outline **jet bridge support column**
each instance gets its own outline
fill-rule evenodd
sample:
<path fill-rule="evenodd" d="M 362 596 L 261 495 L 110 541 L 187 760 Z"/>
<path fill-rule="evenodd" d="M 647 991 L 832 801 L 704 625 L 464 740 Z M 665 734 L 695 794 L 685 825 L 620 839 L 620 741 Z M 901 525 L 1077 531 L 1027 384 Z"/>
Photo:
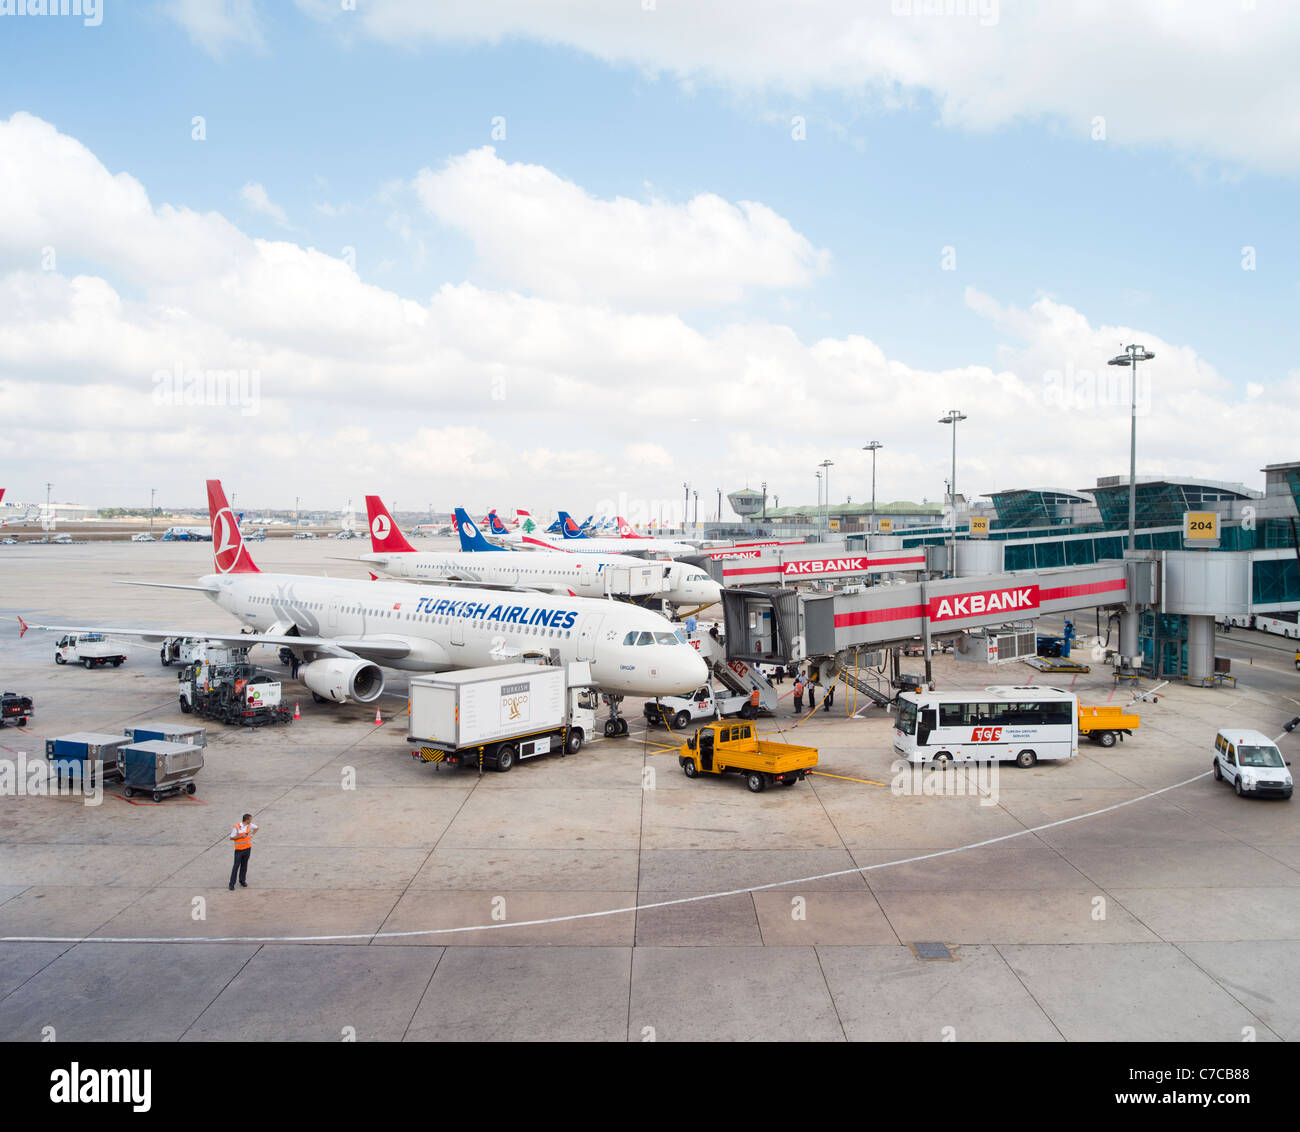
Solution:
<path fill-rule="evenodd" d="M 1203 615 L 1188 615 L 1187 620 L 1188 637 L 1187 644 L 1187 675 L 1188 683 L 1194 686 L 1208 686 L 1214 682 L 1214 653 L 1215 647 L 1214 628 L 1215 622 L 1213 616 Z"/>

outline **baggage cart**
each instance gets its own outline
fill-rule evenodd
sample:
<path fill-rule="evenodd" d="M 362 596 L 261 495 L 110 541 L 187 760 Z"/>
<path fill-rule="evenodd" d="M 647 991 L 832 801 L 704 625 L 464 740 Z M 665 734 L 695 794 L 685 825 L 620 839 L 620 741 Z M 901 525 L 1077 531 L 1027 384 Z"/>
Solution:
<path fill-rule="evenodd" d="M 126 745 L 122 750 L 124 793 L 128 799 L 138 793 L 151 795 L 153 802 L 161 802 L 164 796 L 177 793 L 195 794 L 196 789 L 194 778 L 204 765 L 203 750 L 196 745 L 149 740 Z"/>

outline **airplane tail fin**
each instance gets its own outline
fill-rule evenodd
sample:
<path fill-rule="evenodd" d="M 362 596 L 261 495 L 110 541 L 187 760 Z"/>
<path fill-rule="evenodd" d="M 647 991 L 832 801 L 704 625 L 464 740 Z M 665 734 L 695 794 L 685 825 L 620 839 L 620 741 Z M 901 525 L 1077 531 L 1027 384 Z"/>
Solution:
<path fill-rule="evenodd" d="M 220 574 L 260 572 L 244 545 L 237 521 L 232 513 L 220 481 L 216 479 L 207 480 L 207 487 L 215 568 Z"/>
<path fill-rule="evenodd" d="M 503 535 L 508 533 L 507 529 L 494 509 L 488 513 L 487 518 L 490 532 L 496 535 Z"/>
<path fill-rule="evenodd" d="M 467 552 L 500 551 L 504 548 L 495 546 L 487 542 L 480 531 L 463 508 L 456 508 L 455 513 L 461 549 Z"/>
<path fill-rule="evenodd" d="M 558 519 L 560 526 L 560 531 L 565 539 L 578 539 L 584 537 L 578 525 L 567 512 L 562 511 L 558 513 Z"/>
<path fill-rule="evenodd" d="M 400 530 L 380 498 L 374 495 L 365 496 L 373 552 L 414 552 L 414 548 Z"/>

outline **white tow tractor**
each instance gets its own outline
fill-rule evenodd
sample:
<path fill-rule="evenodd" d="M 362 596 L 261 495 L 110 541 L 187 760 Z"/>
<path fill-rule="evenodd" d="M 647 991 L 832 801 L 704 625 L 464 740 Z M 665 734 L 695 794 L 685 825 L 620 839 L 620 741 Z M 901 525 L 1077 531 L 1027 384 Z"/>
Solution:
<path fill-rule="evenodd" d="M 76 635 L 72 634 L 61 637 L 55 647 L 55 664 L 79 663 L 88 669 L 104 666 L 110 664 L 118 668 L 127 658 L 121 646 L 107 642 L 102 634 L 94 633 Z"/>
<path fill-rule="evenodd" d="M 758 712 L 751 703 L 751 695 L 745 694 L 720 693 L 707 684 L 686 697 L 671 696 L 645 702 L 643 713 L 649 725 L 666 725 L 679 731 L 694 721 L 734 716 L 749 719 L 756 717 Z"/>

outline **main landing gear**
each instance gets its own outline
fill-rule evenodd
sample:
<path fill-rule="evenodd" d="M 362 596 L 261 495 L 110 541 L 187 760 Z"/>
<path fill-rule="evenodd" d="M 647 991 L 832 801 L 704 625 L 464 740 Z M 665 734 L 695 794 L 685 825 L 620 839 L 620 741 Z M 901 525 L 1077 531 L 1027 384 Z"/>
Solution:
<path fill-rule="evenodd" d="M 628 735 L 628 721 L 618 713 L 624 696 L 618 695 L 602 697 L 610 710 L 610 715 L 604 725 L 604 735 L 610 738 Z"/>

